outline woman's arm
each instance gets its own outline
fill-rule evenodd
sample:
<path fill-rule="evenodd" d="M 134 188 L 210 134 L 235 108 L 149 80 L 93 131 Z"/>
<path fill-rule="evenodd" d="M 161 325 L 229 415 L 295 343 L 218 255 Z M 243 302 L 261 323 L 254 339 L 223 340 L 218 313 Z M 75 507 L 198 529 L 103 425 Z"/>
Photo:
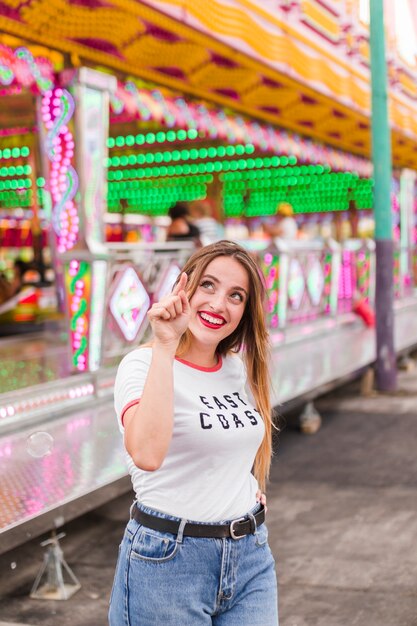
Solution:
<path fill-rule="evenodd" d="M 181 278 L 171 294 L 152 306 L 148 315 L 154 334 L 154 340 L 152 346 L 152 359 L 142 395 L 139 404 L 129 408 L 124 415 L 124 425 L 125 429 L 124 440 L 126 449 L 138 468 L 148 471 L 154 471 L 160 467 L 167 453 L 172 436 L 174 407 L 173 384 L 173 362 L 180 337 L 186 330 L 189 320 L 189 303 L 184 290 L 187 280 L 186 274 L 182 274 Z"/>

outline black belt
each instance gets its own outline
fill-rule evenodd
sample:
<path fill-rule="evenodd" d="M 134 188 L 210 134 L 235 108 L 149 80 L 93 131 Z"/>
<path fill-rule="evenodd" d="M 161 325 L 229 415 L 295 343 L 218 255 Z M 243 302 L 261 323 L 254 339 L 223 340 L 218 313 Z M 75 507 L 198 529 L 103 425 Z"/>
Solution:
<path fill-rule="evenodd" d="M 261 509 L 253 515 L 254 519 L 247 516 L 234 520 L 227 524 L 206 524 L 186 523 L 184 528 L 183 535 L 187 536 L 203 538 L 227 538 L 240 539 L 249 534 L 254 534 L 259 526 L 265 522 L 265 508 L 261 504 Z M 140 524 L 148 528 L 162 532 L 166 532 L 177 535 L 180 527 L 180 521 L 163 518 L 146 513 L 136 506 L 133 513 L 133 518 Z"/>

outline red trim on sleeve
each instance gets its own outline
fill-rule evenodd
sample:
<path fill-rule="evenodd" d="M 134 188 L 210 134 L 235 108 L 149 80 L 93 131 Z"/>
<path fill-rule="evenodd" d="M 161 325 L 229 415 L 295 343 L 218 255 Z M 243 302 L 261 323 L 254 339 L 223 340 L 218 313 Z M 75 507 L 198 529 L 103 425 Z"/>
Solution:
<path fill-rule="evenodd" d="M 140 403 L 140 398 L 138 399 L 133 400 L 126 405 L 123 409 L 121 413 L 121 417 L 120 417 L 122 425 L 124 426 L 124 416 L 127 410 L 131 407 L 135 405 Z"/>

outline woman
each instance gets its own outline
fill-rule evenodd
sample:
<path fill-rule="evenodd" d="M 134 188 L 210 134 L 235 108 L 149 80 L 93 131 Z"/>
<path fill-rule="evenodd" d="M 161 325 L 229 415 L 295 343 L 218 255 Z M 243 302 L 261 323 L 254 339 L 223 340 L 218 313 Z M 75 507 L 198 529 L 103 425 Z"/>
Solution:
<path fill-rule="evenodd" d="M 120 364 L 115 385 L 115 405 L 127 453 L 129 468 L 137 498 L 121 544 L 109 612 L 110 626 L 277 626 L 277 592 L 274 560 L 268 545 L 264 501 L 257 488 L 264 488 L 271 460 L 271 412 L 267 369 L 268 339 L 263 308 L 264 288 L 256 265 L 244 249 L 232 242 L 223 241 L 201 248 L 188 260 L 172 293 L 153 305 L 148 314 L 155 335 L 151 347 L 142 347 L 128 354 Z M 243 361 L 237 354 L 244 346 Z"/>

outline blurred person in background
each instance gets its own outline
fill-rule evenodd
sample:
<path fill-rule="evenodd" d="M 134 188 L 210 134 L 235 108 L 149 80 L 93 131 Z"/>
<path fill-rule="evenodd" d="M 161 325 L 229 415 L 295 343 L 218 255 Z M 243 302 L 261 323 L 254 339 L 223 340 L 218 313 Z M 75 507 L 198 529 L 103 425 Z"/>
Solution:
<path fill-rule="evenodd" d="M 15 259 L 13 267 L 13 275 L 10 281 L 2 272 L 0 275 L 0 304 L 2 304 L 17 294 L 23 286 L 24 282 L 24 276 L 31 267 L 28 263 L 20 259 Z"/>
<path fill-rule="evenodd" d="M 278 205 L 276 214 L 277 220 L 275 224 L 264 223 L 263 227 L 265 231 L 270 237 L 283 239 L 287 241 L 296 240 L 298 236 L 298 226 L 294 217 L 294 213 L 292 207 L 289 203 L 283 202 Z"/>
<path fill-rule="evenodd" d="M 202 244 L 205 245 L 224 239 L 225 230 L 222 224 L 216 220 L 208 203 L 209 202 L 197 201 L 191 205 L 191 214 L 193 218 L 193 224 L 197 226 L 200 232 L 200 236 Z"/>
<path fill-rule="evenodd" d="M 167 241 L 172 241 L 193 240 L 197 245 L 201 245 L 200 234 L 200 229 L 190 221 L 190 213 L 188 207 L 183 203 L 178 203 L 169 209 L 168 215 L 171 219 L 171 222 L 167 230 Z"/>

